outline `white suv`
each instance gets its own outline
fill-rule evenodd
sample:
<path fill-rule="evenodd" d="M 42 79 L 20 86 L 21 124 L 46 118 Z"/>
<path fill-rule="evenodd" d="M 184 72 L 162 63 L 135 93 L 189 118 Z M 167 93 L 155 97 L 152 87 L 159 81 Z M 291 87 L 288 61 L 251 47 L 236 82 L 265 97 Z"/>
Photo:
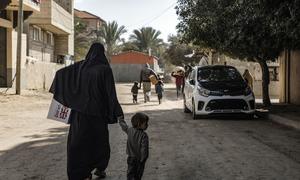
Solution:
<path fill-rule="evenodd" d="M 204 115 L 228 113 L 239 113 L 248 115 L 249 117 L 253 117 L 255 110 L 255 98 L 253 93 L 251 89 L 247 84 L 240 74 L 237 69 L 231 66 L 217 65 L 210 66 L 201 66 L 195 67 L 185 80 L 184 95 L 184 112 L 192 112 L 193 116 L 193 119 L 195 119 L 200 115 Z"/>

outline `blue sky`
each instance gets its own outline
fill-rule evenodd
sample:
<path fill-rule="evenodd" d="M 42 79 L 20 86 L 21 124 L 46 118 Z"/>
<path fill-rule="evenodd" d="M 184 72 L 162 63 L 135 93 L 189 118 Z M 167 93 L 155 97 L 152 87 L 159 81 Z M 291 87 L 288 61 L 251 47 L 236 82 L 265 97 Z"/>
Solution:
<path fill-rule="evenodd" d="M 128 38 L 134 29 L 139 29 L 142 27 L 150 26 L 162 32 L 160 37 L 166 41 L 169 34 L 176 34 L 176 26 L 178 23 L 178 21 L 175 8 L 177 0 L 75 0 L 75 8 L 82 10 L 88 11 L 98 16 L 107 21 L 111 21 L 116 20 L 119 25 L 124 25 L 128 32 L 123 38 Z"/>

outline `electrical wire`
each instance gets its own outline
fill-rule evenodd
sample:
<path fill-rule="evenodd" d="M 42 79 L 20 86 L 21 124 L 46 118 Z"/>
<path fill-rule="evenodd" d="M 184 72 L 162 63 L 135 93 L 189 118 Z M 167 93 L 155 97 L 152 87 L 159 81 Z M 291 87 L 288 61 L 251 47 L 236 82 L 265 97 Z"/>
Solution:
<path fill-rule="evenodd" d="M 152 19 L 148 22 L 143 25 L 144 26 L 148 25 L 153 22 L 160 17 L 166 13 L 166 12 L 177 4 L 177 2 L 174 3 L 165 9 L 158 15 Z"/>
<path fill-rule="evenodd" d="M 128 28 L 136 26 L 140 24 L 144 24 L 142 26 L 143 27 L 153 22 L 167 12 L 170 8 L 175 7 L 173 6 L 177 4 L 177 2 L 176 2 L 172 4 L 159 13 L 159 14 L 152 18 L 151 19 L 149 18 L 146 18 L 134 24 L 128 26 L 125 28 Z M 144 23 L 143 22 L 147 20 L 149 19 L 151 20 Z"/>

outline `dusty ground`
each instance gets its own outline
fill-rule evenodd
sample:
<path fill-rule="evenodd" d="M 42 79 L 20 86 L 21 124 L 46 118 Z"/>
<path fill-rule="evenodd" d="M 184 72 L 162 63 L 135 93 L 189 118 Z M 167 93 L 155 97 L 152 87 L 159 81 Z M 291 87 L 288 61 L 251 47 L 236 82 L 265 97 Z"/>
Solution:
<path fill-rule="evenodd" d="M 237 118 L 192 120 L 191 115 L 182 113 L 182 100 L 176 100 L 174 86 L 168 85 L 166 89 L 166 96 L 162 105 L 157 105 L 156 96 L 152 96 L 152 102 L 146 104 L 142 103 L 142 95 L 139 95 L 140 104 L 136 105 L 131 104 L 130 85 L 120 83 L 117 88 L 120 101 L 128 121 L 133 112 L 143 111 L 151 117 L 148 131 L 150 138 L 150 156 L 146 166 L 144 180 L 216 180 L 223 179 L 230 180 L 257 179 L 300 180 L 300 132 L 280 126 L 264 119 L 244 120 Z M 50 94 L 33 92 L 23 96 L 0 96 L 0 180 L 66 180 L 66 141 L 68 126 L 45 118 L 51 98 Z M 118 125 L 111 125 L 110 130 L 110 136 L 112 153 L 107 180 L 126 180 L 126 157 L 125 153 L 126 137 Z"/>

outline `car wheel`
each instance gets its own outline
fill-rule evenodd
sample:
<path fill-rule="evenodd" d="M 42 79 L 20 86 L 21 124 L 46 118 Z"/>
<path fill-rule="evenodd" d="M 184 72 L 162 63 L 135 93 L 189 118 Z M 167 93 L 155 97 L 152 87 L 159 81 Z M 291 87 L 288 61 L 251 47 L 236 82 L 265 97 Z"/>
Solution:
<path fill-rule="evenodd" d="M 192 100 L 192 116 L 194 120 L 198 119 L 198 117 L 196 113 L 194 100 Z"/>
<path fill-rule="evenodd" d="M 183 104 L 184 108 L 183 106 L 184 110 L 184 113 L 190 113 L 191 111 L 187 108 L 186 103 L 185 95 L 183 93 Z"/>

